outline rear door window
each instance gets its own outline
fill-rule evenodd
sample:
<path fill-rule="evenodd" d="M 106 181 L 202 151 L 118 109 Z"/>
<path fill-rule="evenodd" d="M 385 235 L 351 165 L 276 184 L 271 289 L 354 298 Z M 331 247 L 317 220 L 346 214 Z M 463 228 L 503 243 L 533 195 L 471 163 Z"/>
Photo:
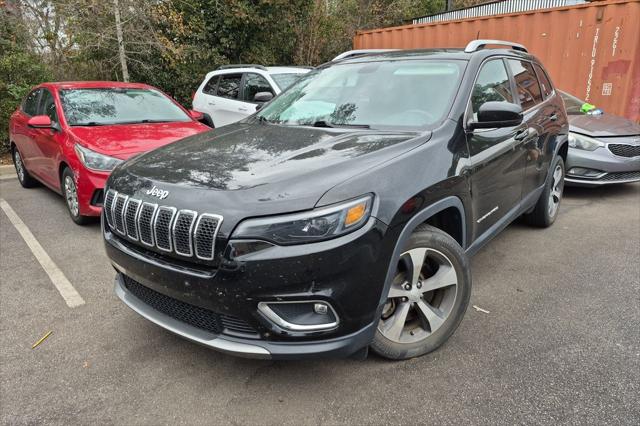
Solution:
<path fill-rule="evenodd" d="M 219 80 L 219 76 L 215 76 L 211 78 L 210 78 L 203 88 L 203 93 L 211 95 L 216 95 L 216 88 Z"/>
<path fill-rule="evenodd" d="M 471 100 L 473 114 L 475 119 L 477 119 L 477 114 L 480 107 L 483 103 L 493 101 L 514 103 L 514 98 L 509 77 L 502 59 L 495 59 L 487 62 L 482 66 L 475 83 Z"/>
<path fill-rule="evenodd" d="M 28 94 L 23 103 L 22 108 L 24 113 L 30 116 L 34 116 L 37 115 L 38 107 L 38 100 L 41 90 L 42 89 L 37 89 Z"/>
<path fill-rule="evenodd" d="M 239 99 L 241 79 L 242 79 L 242 74 L 227 74 L 225 75 L 221 75 L 220 80 L 218 84 L 217 91 L 217 96 L 232 99 Z"/>
<path fill-rule="evenodd" d="M 49 90 L 44 89 L 41 96 L 38 111 L 38 115 L 48 115 L 52 122 L 58 123 L 58 117 L 56 109 L 55 102 L 53 96 Z"/>
<path fill-rule="evenodd" d="M 523 110 L 527 110 L 542 102 L 543 101 L 541 88 L 532 65 L 530 62 L 514 59 L 508 59 L 507 61 L 513 75 L 516 85 L 519 100 Z"/>
<path fill-rule="evenodd" d="M 246 73 L 245 76 L 245 80 L 243 90 L 243 99 L 248 102 L 254 102 L 254 98 L 257 93 L 262 92 L 268 92 L 275 96 L 275 93 L 272 88 L 268 81 L 261 75 L 254 73 Z"/>
<path fill-rule="evenodd" d="M 538 65 L 534 63 L 534 68 L 538 77 L 545 99 L 549 97 L 553 92 L 553 87 L 545 71 Z"/>

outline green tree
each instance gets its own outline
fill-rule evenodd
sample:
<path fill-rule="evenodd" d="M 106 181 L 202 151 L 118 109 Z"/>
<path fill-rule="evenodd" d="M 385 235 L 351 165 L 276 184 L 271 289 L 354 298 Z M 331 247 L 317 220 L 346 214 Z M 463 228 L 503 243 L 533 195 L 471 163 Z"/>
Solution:
<path fill-rule="evenodd" d="M 23 24 L 20 5 L 14 2 L 7 2 L 0 12 L 0 26 L 3 30 L 0 36 L 0 154 L 8 152 L 9 146 L 8 124 L 10 116 L 18 106 L 31 87 L 42 82 L 50 79 L 51 75 L 50 71 L 42 61 L 40 56 L 32 51 L 29 44 L 28 33 Z"/>

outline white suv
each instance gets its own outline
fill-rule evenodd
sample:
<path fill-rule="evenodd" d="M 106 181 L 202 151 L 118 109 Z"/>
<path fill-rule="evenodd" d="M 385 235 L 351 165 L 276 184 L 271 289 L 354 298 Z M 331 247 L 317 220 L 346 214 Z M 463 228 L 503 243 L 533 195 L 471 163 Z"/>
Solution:
<path fill-rule="evenodd" d="M 225 65 L 207 74 L 205 78 L 194 95 L 192 105 L 194 110 L 204 114 L 204 121 L 212 127 L 219 127 L 236 122 L 256 111 L 256 106 L 269 100 L 281 92 L 294 82 L 303 74 L 309 72 L 311 68 L 297 67 L 265 67 L 260 65 L 246 64 L 239 65 Z"/>

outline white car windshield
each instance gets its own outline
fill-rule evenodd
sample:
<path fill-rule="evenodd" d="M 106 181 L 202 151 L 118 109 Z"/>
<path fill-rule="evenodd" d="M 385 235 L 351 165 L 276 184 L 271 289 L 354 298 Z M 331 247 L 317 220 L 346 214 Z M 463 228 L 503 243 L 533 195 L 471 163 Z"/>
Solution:
<path fill-rule="evenodd" d="M 417 128 L 421 129 L 430 127 L 442 121 L 448 112 L 457 91 L 465 65 L 465 61 L 417 60 L 388 61 L 339 64 L 312 71 L 304 76 L 283 93 L 262 109 L 257 116 L 264 121 L 285 125 L 299 125 L 323 127 Z"/>

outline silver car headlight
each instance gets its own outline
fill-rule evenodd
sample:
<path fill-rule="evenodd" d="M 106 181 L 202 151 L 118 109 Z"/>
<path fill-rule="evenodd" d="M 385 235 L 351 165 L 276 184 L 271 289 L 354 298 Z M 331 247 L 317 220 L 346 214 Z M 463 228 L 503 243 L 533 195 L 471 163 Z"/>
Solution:
<path fill-rule="evenodd" d="M 335 205 L 303 213 L 291 214 L 252 219 L 241 222 L 233 233 L 231 238 L 264 240 L 280 245 L 287 245 L 308 243 L 326 240 L 352 232 L 364 225 L 370 216 L 373 198 L 371 194 L 360 198 Z"/>
<path fill-rule="evenodd" d="M 75 144 L 75 150 L 78 156 L 85 167 L 92 170 L 103 171 L 111 171 L 119 164 L 123 162 L 122 160 L 102 154 L 98 153 L 78 144 Z"/>
<path fill-rule="evenodd" d="M 593 138 L 571 132 L 569 132 L 568 140 L 570 148 L 574 148 L 589 151 L 593 151 L 600 147 L 604 147 L 605 144 Z"/>

